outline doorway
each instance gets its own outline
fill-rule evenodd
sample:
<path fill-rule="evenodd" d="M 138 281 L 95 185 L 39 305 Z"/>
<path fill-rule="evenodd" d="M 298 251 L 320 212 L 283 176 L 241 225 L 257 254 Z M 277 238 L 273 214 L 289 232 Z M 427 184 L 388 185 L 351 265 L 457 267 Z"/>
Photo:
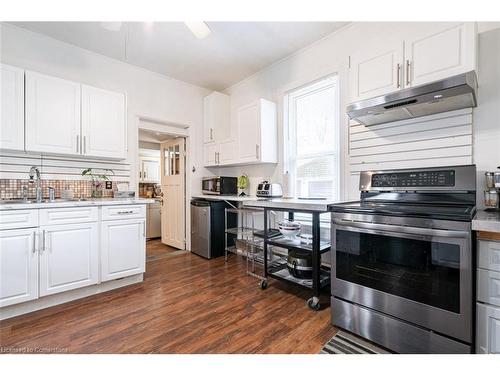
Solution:
<path fill-rule="evenodd" d="M 166 126 L 163 132 L 160 124 L 155 124 L 158 129 L 151 130 L 151 124 L 140 120 L 138 132 L 138 155 L 137 172 L 139 196 L 154 199 L 155 203 L 148 205 L 146 220 L 146 235 L 147 239 L 146 248 L 147 261 L 151 261 L 185 252 L 186 246 L 186 230 L 185 226 L 186 178 L 185 168 L 186 148 L 186 140 L 184 135 L 175 134 L 171 126 Z"/>

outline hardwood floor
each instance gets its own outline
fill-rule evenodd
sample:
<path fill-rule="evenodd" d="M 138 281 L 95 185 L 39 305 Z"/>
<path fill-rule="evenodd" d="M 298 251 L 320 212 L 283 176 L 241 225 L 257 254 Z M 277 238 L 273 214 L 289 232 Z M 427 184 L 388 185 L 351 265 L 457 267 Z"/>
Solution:
<path fill-rule="evenodd" d="M 308 309 L 305 302 L 309 294 L 271 280 L 268 289 L 263 292 L 258 286 L 258 280 L 245 274 L 245 262 L 233 255 L 226 265 L 223 257 L 210 261 L 188 253 L 148 261 L 145 282 L 0 322 L 0 352 L 28 349 L 45 352 L 92 353 L 318 353 L 322 346 L 337 330 L 330 325 L 330 308 L 315 312 Z M 325 296 L 321 303 L 329 303 Z"/>
<path fill-rule="evenodd" d="M 183 251 L 163 244 L 160 238 L 156 238 L 147 241 L 146 252 L 147 261 L 151 261 L 156 260 L 163 257 L 181 254 L 185 252 Z"/>

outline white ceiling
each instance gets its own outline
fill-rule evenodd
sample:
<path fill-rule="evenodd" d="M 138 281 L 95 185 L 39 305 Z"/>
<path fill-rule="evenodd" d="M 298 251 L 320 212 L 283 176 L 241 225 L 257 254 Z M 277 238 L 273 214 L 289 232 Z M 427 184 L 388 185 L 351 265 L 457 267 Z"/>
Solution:
<path fill-rule="evenodd" d="M 207 22 L 212 32 L 206 39 L 196 39 L 183 22 L 167 22 L 147 23 L 129 22 L 123 23 L 120 31 L 109 31 L 101 27 L 100 22 L 15 22 L 13 24 L 98 53 L 116 59 L 190 83 L 216 90 L 221 90 L 238 82 L 258 71 L 344 26 L 347 22 Z"/>
<path fill-rule="evenodd" d="M 143 142 L 156 143 L 160 143 L 166 141 L 170 139 L 174 139 L 176 137 L 171 135 L 163 133 L 148 130 L 144 129 L 139 129 L 139 141 Z"/>

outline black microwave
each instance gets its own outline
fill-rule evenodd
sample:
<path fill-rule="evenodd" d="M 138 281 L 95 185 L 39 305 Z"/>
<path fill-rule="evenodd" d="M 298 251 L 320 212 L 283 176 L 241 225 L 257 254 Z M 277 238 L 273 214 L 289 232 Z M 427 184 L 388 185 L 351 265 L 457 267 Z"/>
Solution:
<path fill-rule="evenodd" d="M 206 177 L 202 179 L 202 194 L 225 195 L 238 195 L 237 181 L 237 177 L 231 177 L 215 176 L 213 177 Z"/>

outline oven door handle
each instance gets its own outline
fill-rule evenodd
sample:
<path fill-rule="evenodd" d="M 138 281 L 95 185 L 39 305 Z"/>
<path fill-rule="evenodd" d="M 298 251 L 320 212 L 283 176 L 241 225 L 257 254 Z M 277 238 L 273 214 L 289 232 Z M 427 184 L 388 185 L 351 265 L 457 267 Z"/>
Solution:
<path fill-rule="evenodd" d="M 402 233 L 408 234 L 429 236 L 453 238 L 466 238 L 470 236 L 470 232 L 464 231 L 434 229 L 398 225 L 386 224 L 378 224 L 374 223 L 350 221 L 335 219 L 333 219 L 333 223 L 340 226 L 352 227 L 366 229 L 379 230 L 387 232 Z"/>

